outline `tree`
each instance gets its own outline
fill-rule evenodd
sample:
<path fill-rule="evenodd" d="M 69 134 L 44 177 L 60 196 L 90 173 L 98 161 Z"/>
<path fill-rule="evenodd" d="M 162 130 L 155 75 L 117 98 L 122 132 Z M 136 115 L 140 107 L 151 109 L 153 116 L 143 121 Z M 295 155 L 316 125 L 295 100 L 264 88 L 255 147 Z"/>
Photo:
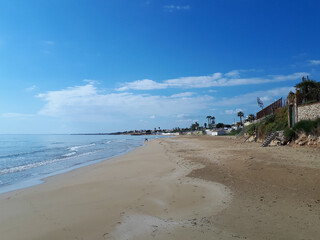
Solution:
<path fill-rule="evenodd" d="M 300 94 L 301 94 L 302 98 L 302 103 L 306 103 L 306 102 L 314 100 L 319 101 L 320 99 L 320 86 L 319 82 L 309 79 L 308 75 L 307 78 L 303 77 L 302 78 L 302 82 L 299 83 L 295 85 L 296 91 L 297 91 L 297 95 Z"/>
<path fill-rule="evenodd" d="M 210 122 L 209 121 L 211 120 L 211 116 L 208 116 L 206 117 L 208 122 L 208 128 L 210 126 Z"/>
<path fill-rule="evenodd" d="M 245 114 L 241 111 L 240 110 L 237 114 L 238 117 L 240 117 L 240 125 L 242 125 L 242 118 L 244 115 Z"/>
<path fill-rule="evenodd" d="M 218 128 L 224 128 L 224 124 L 223 123 L 219 123 L 215 126 Z"/>
<path fill-rule="evenodd" d="M 204 123 L 205 130 L 207 127 L 207 123 Z"/>
<path fill-rule="evenodd" d="M 215 123 L 215 117 L 213 115 L 211 118 L 211 124 L 214 125 Z"/>
<path fill-rule="evenodd" d="M 199 128 L 199 124 L 200 123 L 196 122 L 195 123 L 191 125 L 191 129 L 192 131 L 200 129 Z"/>
<path fill-rule="evenodd" d="M 254 114 L 249 114 L 247 119 L 249 122 L 253 122 L 255 119 L 255 118 Z"/>

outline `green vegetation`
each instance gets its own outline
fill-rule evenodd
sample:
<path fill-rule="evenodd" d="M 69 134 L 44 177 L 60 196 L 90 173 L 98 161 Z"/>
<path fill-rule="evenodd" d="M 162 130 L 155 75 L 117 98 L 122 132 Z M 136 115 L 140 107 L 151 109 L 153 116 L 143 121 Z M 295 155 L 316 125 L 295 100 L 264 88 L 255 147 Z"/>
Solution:
<path fill-rule="evenodd" d="M 247 127 L 247 133 L 250 135 L 252 135 L 256 128 L 258 124 L 252 124 L 248 126 Z"/>
<path fill-rule="evenodd" d="M 280 108 L 276 110 L 274 114 L 266 117 L 260 122 L 255 124 L 252 124 L 246 127 L 246 132 L 250 135 L 255 131 L 257 131 L 258 138 L 263 139 L 267 137 L 269 133 L 284 130 L 284 135 L 287 140 L 291 140 L 295 138 L 298 134 L 302 132 L 313 135 L 318 136 L 320 135 L 320 118 L 313 120 L 303 120 L 299 122 L 291 129 L 288 126 L 288 112 L 287 107 L 283 107 L 285 108 Z"/>
<path fill-rule="evenodd" d="M 242 122 L 242 118 L 244 115 L 245 114 L 241 111 L 240 110 L 237 114 L 237 115 L 240 119 L 240 124 L 243 125 Z"/>
<path fill-rule="evenodd" d="M 253 114 L 249 114 L 248 117 L 248 119 L 246 119 L 250 122 L 253 122 L 255 119 L 255 115 Z"/>
<path fill-rule="evenodd" d="M 308 75 L 307 78 L 303 77 L 302 76 L 302 81 L 295 86 L 297 94 L 298 100 L 298 104 L 307 104 L 320 101 L 320 82 L 317 82 L 313 80 L 309 79 Z"/>
<path fill-rule="evenodd" d="M 232 135 L 230 136 L 238 135 L 242 130 L 243 129 L 239 129 L 237 130 L 233 129 L 226 135 Z"/>
<path fill-rule="evenodd" d="M 295 134 L 294 130 L 290 129 L 292 128 L 286 127 L 284 130 L 284 135 L 286 139 L 287 140 L 289 141 L 295 138 Z"/>
<path fill-rule="evenodd" d="M 310 134 L 318 136 L 320 135 L 320 118 L 319 118 L 315 120 L 303 120 L 299 122 L 293 127 L 293 131 L 296 132 L 305 132 L 306 134 Z"/>
<path fill-rule="evenodd" d="M 215 121 L 215 117 L 213 116 L 208 116 L 206 117 L 208 121 L 208 125 L 207 125 L 209 129 L 212 129 L 214 127 Z"/>
<path fill-rule="evenodd" d="M 315 120 L 303 120 L 299 122 L 291 129 L 288 127 L 287 126 L 284 130 L 284 134 L 286 138 L 286 139 L 290 140 L 296 138 L 301 133 L 305 133 L 309 135 L 320 136 L 320 118 L 319 118 Z"/>
<path fill-rule="evenodd" d="M 278 108 L 275 112 L 275 113 L 266 117 L 261 121 L 257 123 L 247 126 L 246 130 L 249 135 L 250 135 L 255 131 L 257 131 L 258 138 L 263 139 L 265 139 L 269 133 L 286 129 L 288 126 L 288 112 L 287 107 L 283 107 L 285 108 Z"/>
<path fill-rule="evenodd" d="M 290 129 L 288 125 L 288 108 L 286 107 L 275 109 L 274 114 L 267 116 L 263 119 L 257 123 L 251 124 L 241 130 L 235 130 L 231 131 L 230 135 L 234 135 L 236 134 L 241 135 L 247 133 L 250 135 L 256 132 L 259 139 L 265 139 L 270 133 L 283 130 L 285 138 L 288 140 L 292 139 L 302 132 L 316 136 L 320 136 L 320 118 L 313 120 L 304 120 L 299 122 L 295 125 L 293 129 Z M 304 104 L 308 104 L 320 101 L 320 82 L 312 81 L 308 76 L 302 78 L 302 81 L 295 86 L 296 90 L 296 94 L 292 92 L 289 93 L 288 98 L 288 102 L 291 103 L 296 99 L 298 105 Z M 237 115 L 240 119 L 240 125 L 242 122 L 243 112 L 239 111 Z M 263 109 L 263 104 L 260 98 L 257 98 L 258 105 Z M 254 118 L 254 115 L 250 114 L 247 120 L 251 122 Z"/>
<path fill-rule="evenodd" d="M 216 128 L 224 128 L 225 125 L 222 123 L 218 123 L 217 125 L 216 123 Z"/>

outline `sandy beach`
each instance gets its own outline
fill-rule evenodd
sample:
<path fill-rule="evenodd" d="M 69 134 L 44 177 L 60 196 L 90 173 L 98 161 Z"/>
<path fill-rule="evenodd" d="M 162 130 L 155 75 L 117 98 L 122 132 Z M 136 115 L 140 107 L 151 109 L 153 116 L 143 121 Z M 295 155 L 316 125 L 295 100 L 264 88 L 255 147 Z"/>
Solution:
<path fill-rule="evenodd" d="M 112 240 L 183 239 L 320 239 L 320 149 L 285 147 L 261 148 L 257 143 L 248 143 L 228 137 L 218 137 L 202 136 L 200 137 L 178 137 L 153 140 L 129 153 L 103 162 L 49 178 L 42 184 L 32 187 L 0 195 L 0 229 L 1 239 L 7 240 L 68 239 L 108 239 Z"/>

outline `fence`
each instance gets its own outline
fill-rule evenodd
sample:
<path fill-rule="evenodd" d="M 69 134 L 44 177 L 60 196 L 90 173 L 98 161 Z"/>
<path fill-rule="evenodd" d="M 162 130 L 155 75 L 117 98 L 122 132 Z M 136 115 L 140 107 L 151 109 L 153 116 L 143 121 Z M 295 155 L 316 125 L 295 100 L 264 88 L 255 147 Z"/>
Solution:
<path fill-rule="evenodd" d="M 257 113 L 257 119 L 259 119 L 274 113 L 275 110 L 282 107 L 286 106 L 287 102 L 285 98 L 284 100 L 281 98 L 279 99 L 273 103 L 268 106 Z"/>

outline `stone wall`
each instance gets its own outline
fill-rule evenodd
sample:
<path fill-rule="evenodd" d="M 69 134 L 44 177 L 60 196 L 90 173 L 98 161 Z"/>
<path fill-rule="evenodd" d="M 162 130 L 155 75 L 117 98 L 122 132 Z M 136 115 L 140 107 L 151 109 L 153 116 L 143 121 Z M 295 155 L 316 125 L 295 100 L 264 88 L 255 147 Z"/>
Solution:
<path fill-rule="evenodd" d="M 302 106 L 298 106 L 298 121 L 310 119 L 311 120 L 313 120 L 319 117 L 320 117 L 320 102 L 316 103 Z"/>

